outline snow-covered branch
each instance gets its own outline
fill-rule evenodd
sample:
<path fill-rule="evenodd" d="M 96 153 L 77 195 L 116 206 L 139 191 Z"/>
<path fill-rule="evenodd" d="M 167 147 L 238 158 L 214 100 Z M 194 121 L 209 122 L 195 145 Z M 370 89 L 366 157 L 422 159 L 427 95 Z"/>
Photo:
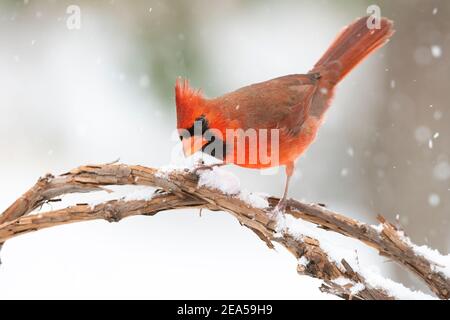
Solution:
<path fill-rule="evenodd" d="M 0 243 L 25 233 L 63 224 L 100 219 L 115 221 L 134 215 L 152 215 L 165 210 L 188 208 L 203 208 L 215 211 L 225 211 L 233 215 L 244 226 L 250 229 L 272 249 L 275 242 L 287 248 L 298 260 L 297 272 L 324 280 L 321 290 L 331 293 L 346 299 L 381 299 L 426 298 L 424 294 L 413 292 L 401 285 L 351 266 L 343 257 L 339 257 L 329 248 L 324 249 L 314 230 L 302 227 L 305 224 L 314 224 L 320 228 L 360 240 L 419 276 L 439 298 L 449 299 L 450 277 L 448 258 L 426 248 L 416 246 L 399 230 L 379 216 L 381 224 L 377 226 L 371 226 L 331 211 L 319 205 L 307 204 L 293 200 L 289 200 L 285 214 L 273 214 L 272 210 L 278 199 L 274 197 L 266 197 L 240 190 L 235 182 L 237 178 L 223 169 L 204 171 L 198 176 L 188 169 L 176 168 L 157 169 L 140 166 L 130 166 L 122 164 L 82 166 L 60 176 L 47 175 L 39 180 L 33 187 L 13 203 L 0 217 Z M 133 195 L 96 204 L 80 204 L 59 210 L 42 213 L 29 214 L 47 202 L 54 201 L 64 194 L 93 192 L 104 190 L 113 185 L 138 185 L 154 187 L 165 191 L 151 194 Z"/>

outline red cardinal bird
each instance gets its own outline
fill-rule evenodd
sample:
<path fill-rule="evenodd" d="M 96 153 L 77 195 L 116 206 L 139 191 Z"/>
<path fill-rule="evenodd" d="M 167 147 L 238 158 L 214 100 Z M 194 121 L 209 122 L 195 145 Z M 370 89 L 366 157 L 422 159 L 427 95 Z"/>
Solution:
<path fill-rule="evenodd" d="M 376 49 L 384 45 L 394 32 L 392 21 L 382 18 L 378 28 L 370 29 L 367 25 L 368 16 L 357 20 L 342 31 L 321 58 L 308 74 L 293 74 L 250 85 L 213 99 L 206 99 L 199 90 L 190 89 L 187 81 L 177 81 L 175 86 L 177 115 L 177 124 L 185 155 L 190 155 L 198 151 L 203 151 L 223 160 L 224 164 L 231 163 L 248 168 L 264 168 L 276 165 L 285 165 L 287 176 L 284 193 L 277 207 L 284 209 L 290 178 L 293 174 L 295 161 L 313 141 L 334 95 L 335 86 L 359 63 Z M 266 129 L 276 129 L 279 140 L 277 147 L 278 162 L 267 162 L 257 157 L 250 162 L 251 155 L 258 155 L 261 147 L 259 137 L 256 144 L 247 143 L 244 148 L 244 158 L 237 156 L 238 149 L 227 134 L 227 129 L 257 130 Z M 207 151 L 211 141 L 223 147 L 218 152 L 217 148 Z M 208 130 L 218 131 L 220 138 L 216 135 L 207 137 Z M 267 146 L 270 152 L 271 146 Z"/>

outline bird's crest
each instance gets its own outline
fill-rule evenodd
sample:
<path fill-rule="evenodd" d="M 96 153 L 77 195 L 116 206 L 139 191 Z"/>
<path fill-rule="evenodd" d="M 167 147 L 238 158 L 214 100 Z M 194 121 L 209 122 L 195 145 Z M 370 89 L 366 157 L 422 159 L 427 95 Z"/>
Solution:
<path fill-rule="evenodd" d="M 201 111 L 200 109 L 202 105 L 204 99 L 200 89 L 196 90 L 191 88 L 187 79 L 177 78 L 175 86 L 176 106 L 177 112 L 178 128 L 184 128 L 191 125 Z"/>

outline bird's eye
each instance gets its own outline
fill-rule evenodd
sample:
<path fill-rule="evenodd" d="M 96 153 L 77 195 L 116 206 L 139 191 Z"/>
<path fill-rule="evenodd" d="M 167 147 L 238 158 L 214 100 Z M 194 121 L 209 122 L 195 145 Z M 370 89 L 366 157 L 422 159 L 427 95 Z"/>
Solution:
<path fill-rule="evenodd" d="M 201 134 L 204 134 L 209 128 L 209 124 L 207 120 L 203 114 L 202 116 L 201 116 L 195 120 L 195 122 L 201 129 Z"/>
<path fill-rule="evenodd" d="M 204 115 L 199 116 L 201 117 L 196 118 L 192 126 L 188 129 L 187 130 L 189 133 L 191 137 L 198 135 L 196 136 L 203 135 L 209 128 L 209 124 L 207 120 Z"/>
<path fill-rule="evenodd" d="M 180 134 L 179 138 L 182 142 L 183 139 L 183 136 L 181 135 Z"/>

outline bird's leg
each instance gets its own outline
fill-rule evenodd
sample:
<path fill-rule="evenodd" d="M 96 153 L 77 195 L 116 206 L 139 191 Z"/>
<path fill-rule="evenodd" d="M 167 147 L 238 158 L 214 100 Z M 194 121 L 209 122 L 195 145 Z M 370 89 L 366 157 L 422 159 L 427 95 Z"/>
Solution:
<path fill-rule="evenodd" d="M 293 174 L 294 168 L 294 164 L 295 163 L 291 162 L 286 165 L 286 180 L 284 192 L 282 197 L 275 208 L 274 207 L 274 212 L 284 212 L 286 208 L 286 204 L 289 187 L 290 180 Z"/>

